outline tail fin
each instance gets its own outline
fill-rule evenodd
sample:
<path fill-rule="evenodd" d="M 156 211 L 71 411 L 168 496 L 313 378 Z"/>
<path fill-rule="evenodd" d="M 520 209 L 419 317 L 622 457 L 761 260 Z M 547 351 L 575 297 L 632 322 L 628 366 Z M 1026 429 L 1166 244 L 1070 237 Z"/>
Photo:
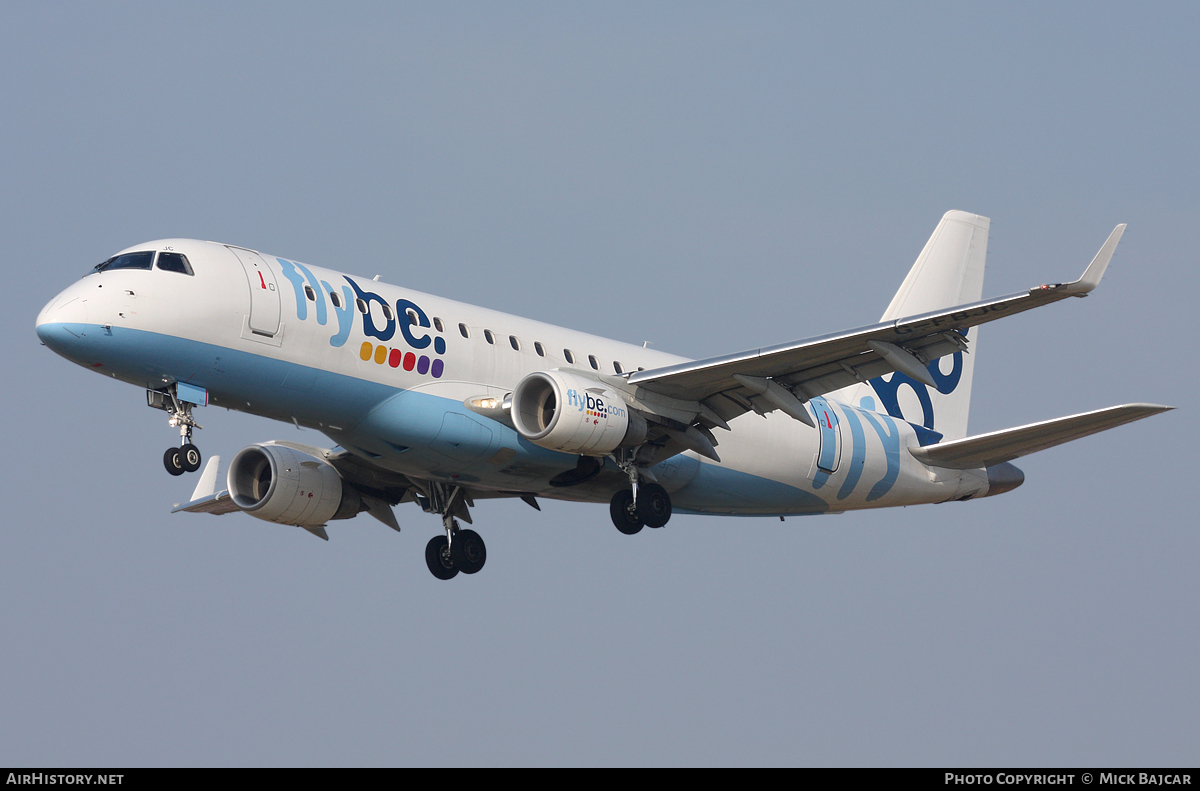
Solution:
<path fill-rule="evenodd" d="M 980 301 L 982 294 L 990 218 L 960 211 L 949 211 L 944 215 L 880 320 L 887 321 Z M 928 369 L 937 385 L 936 390 L 899 372 L 850 388 L 842 393 L 851 404 L 887 411 L 891 415 L 940 433 L 947 439 L 966 437 L 973 371 L 974 355 L 961 351 L 929 364 Z M 974 352 L 979 327 L 974 327 L 967 334 L 969 352 Z"/>

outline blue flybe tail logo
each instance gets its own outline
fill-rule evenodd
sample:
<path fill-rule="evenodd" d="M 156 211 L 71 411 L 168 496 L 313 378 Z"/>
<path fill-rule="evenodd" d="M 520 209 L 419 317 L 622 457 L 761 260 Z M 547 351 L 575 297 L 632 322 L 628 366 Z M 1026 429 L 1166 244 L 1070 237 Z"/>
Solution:
<path fill-rule="evenodd" d="M 892 374 L 889 380 L 879 377 L 869 380 L 871 386 L 879 397 L 888 415 L 914 423 L 902 414 L 898 394 L 901 387 L 910 387 L 920 403 L 922 411 L 921 425 L 930 430 L 935 430 L 935 418 L 933 402 L 927 385 L 897 371 Z M 947 375 L 940 372 L 938 360 L 933 361 L 926 367 L 937 386 L 937 392 L 946 395 L 953 393 L 960 383 L 963 372 L 963 351 L 953 353 L 953 368 Z"/>

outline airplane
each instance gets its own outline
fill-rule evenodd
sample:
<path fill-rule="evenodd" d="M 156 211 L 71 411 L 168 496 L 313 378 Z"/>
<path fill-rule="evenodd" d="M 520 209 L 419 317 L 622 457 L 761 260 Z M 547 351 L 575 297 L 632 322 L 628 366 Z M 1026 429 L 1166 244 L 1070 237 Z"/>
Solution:
<path fill-rule="evenodd" d="M 165 411 L 181 439 L 163 454 L 171 475 L 200 470 L 202 456 L 192 440 L 197 407 L 219 406 L 317 430 L 336 444 L 328 449 L 280 440 L 252 444 L 234 455 L 219 489 L 219 455 L 208 459 L 191 499 L 173 511 L 220 515 L 239 512 L 274 523 L 298 526 L 328 541 L 327 524 L 365 512 L 399 532 L 393 507 L 409 501 L 443 520 L 426 547 L 426 565 L 438 580 L 478 572 L 486 563 L 486 544 L 469 525 L 476 500 L 518 498 L 539 511 L 538 498 L 609 504 L 611 521 L 625 535 L 666 525 L 674 513 L 783 517 L 975 499 L 1010 492 L 1025 480 L 1015 458 L 1172 409 L 1156 404 L 1127 404 L 972 436 L 966 433 L 974 360 L 970 353 L 982 324 L 1071 297 L 1085 297 L 1098 285 L 1126 226 L 1118 224 L 1078 280 L 981 300 L 990 219 L 954 210 L 943 217 L 877 324 L 698 361 L 559 327 L 228 244 L 168 238 L 129 247 L 97 265 L 45 305 L 35 326 L 43 345 L 89 370 L 145 389 L 149 406 Z"/>

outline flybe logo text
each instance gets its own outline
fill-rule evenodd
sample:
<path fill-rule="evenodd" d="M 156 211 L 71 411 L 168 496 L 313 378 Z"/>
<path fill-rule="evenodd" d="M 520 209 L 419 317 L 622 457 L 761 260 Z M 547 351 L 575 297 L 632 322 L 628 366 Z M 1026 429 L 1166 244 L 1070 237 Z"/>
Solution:
<path fill-rule="evenodd" d="M 610 415 L 617 418 L 624 417 L 626 413 L 624 408 L 608 404 L 599 396 L 586 392 L 581 393 L 574 389 L 569 389 L 566 394 L 567 398 L 567 405 L 576 407 L 578 411 L 582 412 L 586 410 L 589 415 L 599 418 L 608 418 Z"/>
<path fill-rule="evenodd" d="M 360 359 L 390 366 L 440 378 L 445 370 L 441 357 L 446 351 L 446 340 L 441 334 L 424 331 L 433 328 L 429 317 L 419 305 L 407 299 L 399 299 L 393 304 L 375 292 L 364 289 L 350 277 L 342 276 L 348 286 L 342 285 L 339 290 L 326 281 L 318 281 L 311 270 L 303 264 L 276 257 L 285 277 L 293 284 L 298 320 L 308 320 L 309 302 L 313 303 L 318 325 L 326 325 L 328 316 L 327 309 L 331 307 L 337 322 L 337 331 L 330 339 L 330 346 L 341 347 L 346 344 L 353 326 L 353 313 L 360 314 L 363 335 L 381 342 L 364 341 L 360 350 Z M 403 339 L 406 350 L 387 345 L 398 333 Z M 425 354 L 416 355 L 413 351 L 427 350 Z"/>

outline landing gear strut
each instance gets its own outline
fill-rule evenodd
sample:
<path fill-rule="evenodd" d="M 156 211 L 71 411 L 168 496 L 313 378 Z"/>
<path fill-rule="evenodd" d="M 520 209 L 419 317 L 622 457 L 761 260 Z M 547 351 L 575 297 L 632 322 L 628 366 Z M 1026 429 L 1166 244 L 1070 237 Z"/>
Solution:
<path fill-rule="evenodd" d="M 191 417 L 194 404 L 179 400 L 176 385 L 172 384 L 169 388 L 162 390 L 147 390 L 148 406 L 168 411 L 169 415 L 168 424 L 180 430 L 181 446 L 177 448 L 168 448 L 164 455 L 164 465 L 168 473 L 174 476 L 198 470 L 201 466 L 202 458 L 200 451 L 192 442 L 192 430 L 203 428 Z"/>
<path fill-rule="evenodd" d="M 459 573 L 474 574 L 482 569 L 486 561 L 486 546 L 480 535 L 473 530 L 461 528 L 455 516 L 460 516 L 470 523 L 470 518 L 464 491 L 461 487 L 434 483 L 428 483 L 424 497 L 418 499 L 426 512 L 439 513 L 442 517 L 445 534 L 433 537 L 427 544 L 425 555 L 428 568 L 437 579 L 449 580 Z"/>
<path fill-rule="evenodd" d="M 610 502 L 610 517 L 619 531 L 628 535 L 636 534 L 645 526 L 656 528 L 664 526 L 670 519 L 672 512 L 670 496 L 662 486 L 652 481 L 641 481 L 642 472 L 631 461 L 618 462 L 630 478 L 630 488 L 620 490 L 614 494 Z"/>

